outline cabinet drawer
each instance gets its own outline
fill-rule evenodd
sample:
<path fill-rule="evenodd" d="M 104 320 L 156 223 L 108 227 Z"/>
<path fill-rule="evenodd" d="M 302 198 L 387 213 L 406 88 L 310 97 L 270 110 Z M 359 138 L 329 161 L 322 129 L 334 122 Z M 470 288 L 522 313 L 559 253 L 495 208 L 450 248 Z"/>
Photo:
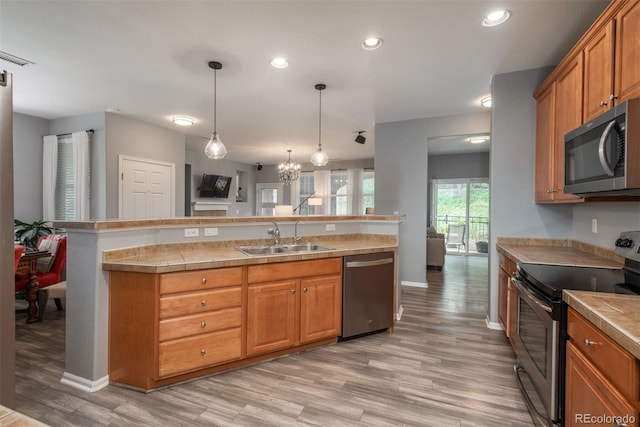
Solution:
<path fill-rule="evenodd" d="M 289 262 L 265 265 L 263 264 L 248 267 L 248 283 L 254 283 L 276 281 L 315 276 L 319 276 L 333 274 L 338 274 L 342 272 L 342 257 L 330 258 L 315 260 Z"/>
<path fill-rule="evenodd" d="M 242 294 L 240 287 L 232 287 L 223 289 L 165 296 L 160 299 L 160 318 L 178 316 L 205 312 L 208 311 L 241 306 Z"/>
<path fill-rule="evenodd" d="M 631 401 L 637 401 L 639 396 L 638 383 L 638 360 L 599 330 L 594 325 L 570 307 L 568 315 L 568 332 L 571 341 L 600 372 Z"/>
<path fill-rule="evenodd" d="M 509 276 L 513 274 L 516 270 L 516 263 L 510 259 L 510 258 L 505 255 L 501 253 L 499 253 L 499 264 L 500 268 L 504 270 Z"/>
<path fill-rule="evenodd" d="M 181 373 L 241 358 L 241 328 L 232 329 L 165 342 L 159 345 L 159 362 L 158 369 L 159 377 L 163 377 Z"/>
<path fill-rule="evenodd" d="M 180 338 L 232 328 L 241 326 L 241 307 L 231 308 L 191 315 L 161 320 L 159 326 L 159 338 L 160 342 Z"/>
<path fill-rule="evenodd" d="M 189 272 L 167 273 L 160 276 L 160 293 L 162 294 L 210 289 L 238 285 L 242 284 L 242 267 L 236 267 L 232 268 L 225 268 L 204 270 Z"/>

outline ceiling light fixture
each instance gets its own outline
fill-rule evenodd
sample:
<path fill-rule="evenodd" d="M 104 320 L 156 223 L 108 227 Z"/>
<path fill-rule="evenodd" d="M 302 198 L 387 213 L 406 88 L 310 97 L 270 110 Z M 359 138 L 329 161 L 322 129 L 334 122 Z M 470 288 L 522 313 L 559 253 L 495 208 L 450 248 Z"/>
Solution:
<path fill-rule="evenodd" d="M 272 59 L 270 63 L 271 66 L 277 69 L 286 69 L 289 65 L 289 64 L 286 58 L 281 57 L 277 57 L 273 59 Z"/>
<path fill-rule="evenodd" d="M 194 121 L 194 119 L 187 117 L 173 117 L 172 120 L 174 124 L 182 126 L 189 126 L 193 125 Z"/>
<path fill-rule="evenodd" d="M 478 144 L 483 143 L 489 140 L 490 139 L 489 136 L 475 136 L 477 137 L 472 137 L 465 139 L 469 142 L 473 144 Z"/>
<path fill-rule="evenodd" d="M 486 27 L 491 27 L 499 25 L 505 22 L 509 19 L 511 15 L 511 11 L 505 9 L 502 9 L 491 12 L 482 20 L 482 25 Z"/>
<path fill-rule="evenodd" d="M 216 84 L 217 70 L 221 69 L 223 65 L 219 62 L 211 61 L 207 65 L 214 70 L 214 89 L 213 132 L 204 150 L 207 157 L 211 159 L 223 159 L 227 153 L 226 148 L 222 142 L 217 132 L 216 112 L 217 108 L 217 89 Z"/>
<path fill-rule="evenodd" d="M 311 159 L 311 163 L 315 166 L 324 166 L 328 163 L 329 159 L 327 154 L 322 150 L 321 141 L 321 131 L 322 127 L 321 123 L 322 107 L 321 96 L 322 90 L 326 89 L 326 85 L 321 83 L 314 85 L 315 89 L 319 91 L 319 133 L 318 148 L 316 152 L 312 155 Z"/>
<path fill-rule="evenodd" d="M 480 101 L 481 106 L 488 108 L 490 108 L 492 105 L 492 100 L 491 96 L 489 96 L 482 98 Z"/>
<path fill-rule="evenodd" d="M 381 47 L 383 43 L 383 39 L 375 37 L 371 37 L 366 39 L 362 42 L 362 48 L 365 50 L 373 50 L 377 49 Z"/>
<path fill-rule="evenodd" d="M 301 167 L 301 165 L 291 160 L 291 154 L 292 150 L 287 150 L 288 154 L 289 152 L 288 158 L 289 159 L 278 165 L 278 170 L 279 180 L 286 185 L 290 184 L 291 182 L 295 181 L 299 178 Z"/>
<path fill-rule="evenodd" d="M 366 137 L 362 135 L 366 131 L 357 131 L 358 134 L 355 139 L 355 142 L 362 144 L 365 144 L 366 140 Z"/>

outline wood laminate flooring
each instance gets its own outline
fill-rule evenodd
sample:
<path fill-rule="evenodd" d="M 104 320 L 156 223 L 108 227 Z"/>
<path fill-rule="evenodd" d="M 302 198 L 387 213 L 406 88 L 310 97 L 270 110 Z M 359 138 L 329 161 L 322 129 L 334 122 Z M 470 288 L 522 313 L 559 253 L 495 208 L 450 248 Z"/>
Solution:
<path fill-rule="evenodd" d="M 64 368 L 64 340 L 65 318 L 51 302 L 43 323 L 26 325 L 23 318 L 16 317 L 16 344 L 17 348 L 16 389 L 17 410 L 52 426 L 431 426 L 531 426 L 531 421 L 512 374 L 514 355 L 502 331 L 487 330 L 485 323 L 487 308 L 487 258 L 448 256 L 443 272 L 427 271 L 429 289 L 402 287 L 404 313 L 393 334 L 385 332 L 272 360 L 145 394 L 115 386 L 109 386 L 95 393 L 85 393 L 60 383 Z"/>

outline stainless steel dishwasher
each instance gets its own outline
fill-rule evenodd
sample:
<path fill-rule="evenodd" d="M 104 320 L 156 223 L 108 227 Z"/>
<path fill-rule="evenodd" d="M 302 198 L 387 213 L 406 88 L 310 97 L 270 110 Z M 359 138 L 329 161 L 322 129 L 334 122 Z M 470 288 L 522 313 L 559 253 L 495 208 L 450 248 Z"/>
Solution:
<path fill-rule="evenodd" d="M 343 309 L 342 316 L 343 320 L 342 339 L 367 333 L 386 329 L 393 326 L 394 258 L 393 251 L 380 253 L 357 255 L 344 257 L 343 280 Z"/>

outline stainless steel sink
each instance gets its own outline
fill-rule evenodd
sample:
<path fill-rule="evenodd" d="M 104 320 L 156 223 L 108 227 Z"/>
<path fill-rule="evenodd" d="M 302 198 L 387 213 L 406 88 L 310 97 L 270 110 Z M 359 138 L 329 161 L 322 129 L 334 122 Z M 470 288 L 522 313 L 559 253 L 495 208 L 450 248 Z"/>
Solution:
<path fill-rule="evenodd" d="M 269 245 L 247 246 L 240 246 L 235 248 L 249 256 L 268 255 L 292 253 L 309 252 L 332 250 L 333 248 L 326 247 L 311 243 L 298 243 L 300 244 L 278 245 Z"/>

